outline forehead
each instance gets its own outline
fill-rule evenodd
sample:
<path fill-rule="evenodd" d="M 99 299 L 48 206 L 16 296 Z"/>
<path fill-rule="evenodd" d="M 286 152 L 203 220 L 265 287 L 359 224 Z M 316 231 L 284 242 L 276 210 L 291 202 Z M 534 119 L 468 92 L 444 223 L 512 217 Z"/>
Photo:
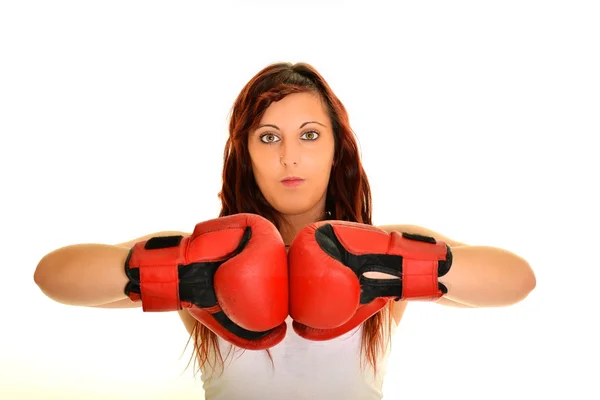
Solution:
<path fill-rule="evenodd" d="M 301 120 L 303 122 L 309 119 L 315 119 L 323 123 L 328 123 L 328 116 L 327 111 L 321 99 L 317 94 L 311 93 L 295 93 L 288 95 L 278 102 L 273 102 L 267 109 L 261 118 L 260 123 L 282 123 L 287 122 L 297 127 L 297 122 Z"/>

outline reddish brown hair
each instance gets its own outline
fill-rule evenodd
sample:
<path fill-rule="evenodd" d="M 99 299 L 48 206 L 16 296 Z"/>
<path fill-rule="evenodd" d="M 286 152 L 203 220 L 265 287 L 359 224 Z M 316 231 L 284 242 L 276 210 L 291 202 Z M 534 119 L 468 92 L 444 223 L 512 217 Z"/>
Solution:
<path fill-rule="evenodd" d="M 268 106 L 292 93 L 311 92 L 320 96 L 331 120 L 335 141 L 335 155 L 326 198 L 327 219 L 352 221 L 371 225 L 371 193 L 367 177 L 360 160 L 359 151 L 346 109 L 325 80 L 311 65 L 304 63 L 275 63 L 266 67 L 255 75 L 240 92 L 232 108 L 229 126 L 229 136 L 225 146 L 222 179 L 222 189 L 219 194 L 222 204 L 220 217 L 238 213 L 252 213 L 261 215 L 279 227 L 283 221 L 278 213 L 265 199 L 254 180 L 248 148 L 248 135 L 257 125 Z M 370 364 L 377 370 L 377 355 L 385 346 L 382 328 L 386 325 L 389 332 L 391 322 L 388 306 L 364 322 L 361 349 Z M 216 334 L 197 322 L 192 335 L 198 368 L 202 369 L 208 360 L 210 354 L 216 354 L 222 360 Z M 384 310 L 388 312 L 387 317 L 383 314 Z"/>

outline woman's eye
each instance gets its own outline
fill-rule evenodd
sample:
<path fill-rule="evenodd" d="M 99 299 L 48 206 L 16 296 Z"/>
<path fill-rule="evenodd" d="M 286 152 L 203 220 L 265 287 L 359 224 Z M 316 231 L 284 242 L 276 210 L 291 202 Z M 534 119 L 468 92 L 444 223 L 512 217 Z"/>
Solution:
<path fill-rule="evenodd" d="M 262 134 L 260 138 L 262 142 L 267 143 L 272 143 L 277 141 L 278 139 L 276 136 L 276 135 L 268 133 L 269 134 Z"/>
<path fill-rule="evenodd" d="M 319 136 L 319 134 L 318 133 L 314 131 L 310 131 L 303 134 L 303 137 L 308 140 L 314 140 L 318 138 Z"/>

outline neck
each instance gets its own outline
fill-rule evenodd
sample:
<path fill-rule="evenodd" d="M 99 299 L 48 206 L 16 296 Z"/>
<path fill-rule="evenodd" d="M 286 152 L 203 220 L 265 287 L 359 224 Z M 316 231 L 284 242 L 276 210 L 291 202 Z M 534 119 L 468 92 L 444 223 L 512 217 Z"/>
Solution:
<path fill-rule="evenodd" d="M 318 211 L 294 215 L 283 215 L 284 221 L 280 229 L 280 232 L 286 246 L 289 246 L 299 231 L 307 225 L 325 219 L 325 214 L 324 210 L 318 210 Z"/>

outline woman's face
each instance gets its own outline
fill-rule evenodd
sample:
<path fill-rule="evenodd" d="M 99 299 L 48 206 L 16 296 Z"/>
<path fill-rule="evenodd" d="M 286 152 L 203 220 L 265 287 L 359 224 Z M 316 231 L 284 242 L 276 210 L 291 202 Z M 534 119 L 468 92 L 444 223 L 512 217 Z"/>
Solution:
<path fill-rule="evenodd" d="M 260 190 L 267 201 L 278 211 L 284 215 L 289 216 L 307 213 L 321 215 L 325 206 L 326 193 L 334 157 L 334 136 L 327 112 L 319 97 L 312 93 L 296 93 L 288 95 L 281 100 L 273 103 L 268 107 L 260 121 L 257 129 L 249 134 L 248 145 L 254 176 Z"/>

